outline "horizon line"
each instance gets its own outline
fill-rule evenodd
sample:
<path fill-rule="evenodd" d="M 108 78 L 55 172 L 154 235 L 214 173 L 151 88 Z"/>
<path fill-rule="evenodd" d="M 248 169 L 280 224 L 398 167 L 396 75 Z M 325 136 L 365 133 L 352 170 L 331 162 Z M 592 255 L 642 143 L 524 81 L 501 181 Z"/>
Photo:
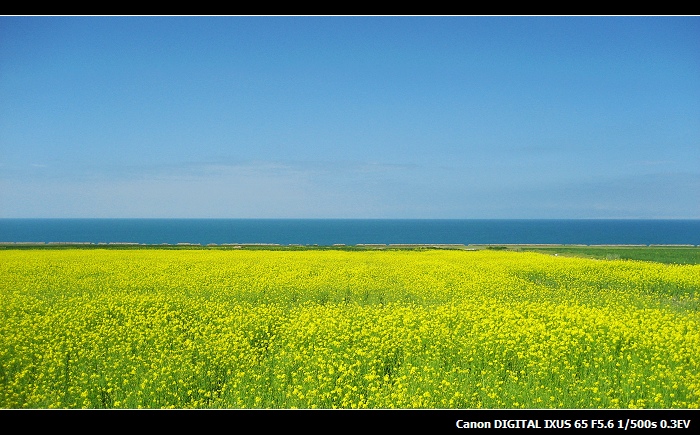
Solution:
<path fill-rule="evenodd" d="M 292 217 L 0 217 L 0 220 L 334 220 L 377 221 L 381 220 L 430 221 L 440 220 L 445 221 L 464 221 L 469 220 L 478 221 L 522 221 L 567 220 L 608 221 L 612 220 L 661 221 L 683 221 L 700 220 L 700 217 L 580 217 L 540 217 L 530 218 L 518 217 L 504 218 L 500 217 L 494 218 L 472 217 L 449 218 L 427 217 L 420 218 L 412 217 Z"/>

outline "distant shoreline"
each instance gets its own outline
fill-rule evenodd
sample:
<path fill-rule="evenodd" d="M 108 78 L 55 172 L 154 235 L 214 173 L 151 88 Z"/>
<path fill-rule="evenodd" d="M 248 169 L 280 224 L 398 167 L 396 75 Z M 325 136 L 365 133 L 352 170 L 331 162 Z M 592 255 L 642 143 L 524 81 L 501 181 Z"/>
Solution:
<path fill-rule="evenodd" d="M 185 242 L 172 244 L 167 243 L 151 244 L 132 242 L 102 242 L 98 243 L 88 242 L 0 242 L 0 247 L 74 247 L 107 248 L 116 247 L 123 248 L 128 247 L 151 248 L 275 248 L 314 249 L 318 248 L 329 249 L 344 249 L 351 248 L 374 249 L 406 249 L 427 248 L 465 250 L 476 250 L 494 248 L 562 248 L 566 247 L 599 248 L 696 248 L 700 245 L 686 244 L 564 244 L 538 244 L 534 243 L 520 244 L 499 243 L 489 244 L 381 244 L 374 243 L 360 244 L 333 244 L 329 245 L 309 244 L 243 243 L 202 244 Z"/>

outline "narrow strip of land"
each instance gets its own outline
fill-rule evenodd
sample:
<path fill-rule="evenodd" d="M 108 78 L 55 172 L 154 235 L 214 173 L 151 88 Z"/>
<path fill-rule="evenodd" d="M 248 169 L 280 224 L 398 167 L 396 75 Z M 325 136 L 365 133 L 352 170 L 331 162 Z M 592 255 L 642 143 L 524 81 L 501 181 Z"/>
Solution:
<path fill-rule="evenodd" d="M 610 260 L 624 260 L 651 261 L 672 264 L 700 264 L 700 246 L 694 245 L 607 245 L 559 244 L 396 244 L 364 244 L 348 245 L 344 244 L 322 245 L 301 245 L 295 244 L 285 245 L 269 243 L 233 243 L 204 245 L 193 243 L 161 244 L 117 243 L 40 242 L 0 242 L 0 250 L 7 249 L 155 249 L 182 250 L 204 250 L 208 249 L 221 250 L 290 250 L 294 251 L 317 250 L 334 250 L 355 251 L 378 250 L 429 250 L 433 249 L 473 251 L 484 250 L 497 250 L 523 252 L 536 252 L 558 256 L 571 256 Z"/>

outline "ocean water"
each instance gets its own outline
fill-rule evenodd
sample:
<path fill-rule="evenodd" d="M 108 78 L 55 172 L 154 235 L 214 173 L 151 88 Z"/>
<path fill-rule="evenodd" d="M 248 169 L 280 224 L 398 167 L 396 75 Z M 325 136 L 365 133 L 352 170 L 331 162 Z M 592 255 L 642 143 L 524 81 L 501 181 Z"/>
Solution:
<path fill-rule="evenodd" d="M 200 244 L 239 244 L 257 243 L 287 245 L 430 244 L 579 244 L 587 245 L 610 244 L 681 244 L 700 245 L 700 220 L 469 220 L 437 219 L 433 220 L 387 219 L 0 219 L 0 242 L 45 242 L 171 244 L 183 243 Z"/>

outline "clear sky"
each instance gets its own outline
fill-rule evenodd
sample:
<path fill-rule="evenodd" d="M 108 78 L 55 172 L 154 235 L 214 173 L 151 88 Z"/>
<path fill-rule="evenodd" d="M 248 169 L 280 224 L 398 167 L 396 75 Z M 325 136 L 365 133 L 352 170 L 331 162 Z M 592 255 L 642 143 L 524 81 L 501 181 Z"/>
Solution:
<path fill-rule="evenodd" d="M 2 17 L 0 21 L 0 217 L 342 218 L 700 218 L 700 17 Z"/>

